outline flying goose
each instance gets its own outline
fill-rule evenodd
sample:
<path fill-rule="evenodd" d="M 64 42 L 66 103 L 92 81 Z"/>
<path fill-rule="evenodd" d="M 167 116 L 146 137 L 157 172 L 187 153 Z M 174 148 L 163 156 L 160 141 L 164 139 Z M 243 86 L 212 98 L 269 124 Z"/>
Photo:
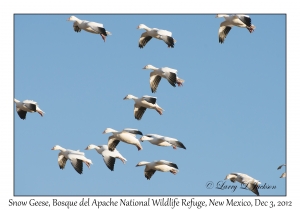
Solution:
<path fill-rule="evenodd" d="M 172 146 L 174 150 L 175 149 L 178 147 L 181 148 L 186 149 L 186 148 L 181 142 L 174 138 L 163 136 L 156 134 L 148 134 L 143 136 L 139 139 L 143 142 L 144 141 L 148 141 L 152 144 L 159 146 Z"/>
<path fill-rule="evenodd" d="M 224 15 L 218 14 L 217 13 L 216 18 L 224 17 L 225 19 L 225 21 L 220 24 L 219 32 L 219 43 L 223 43 L 226 37 L 230 31 L 233 26 L 241 27 L 243 28 L 247 28 L 250 33 L 252 33 L 256 27 L 255 26 L 251 24 L 251 19 L 249 16 L 245 15 Z"/>
<path fill-rule="evenodd" d="M 280 165 L 277 169 L 278 170 L 282 168 L 284 166 L 286 166 L 286 164 L 284 164 Z"/>
<path fill-rule="evenodd" d="M 136 137 L 136 134 L 141 135 L 143 135 L 142 132 L 136 129 L 126 128 L 119 132 L 111 128 L 106 128 L 103 132 L 103 134 L 110 133 L 112 133 L 108 140 L 108 148 L 110 151 L 114 151 L 116 147 L 119 143 L 121 141 L 125 143 L 134 145 L 137 147 L 138 151 L 143 149 L 139 141 Z"/>
<path fill-rule="evenodd" d="M 82 29 L 88 32 L 96 34 L 100 34 L 100 35 L 104 41 L 105 42 L 107 34 L 108 35 L 113 35 L 108 31 L 106 31 L 103 25 L 104 24 L 93 22 L 88 21 L 84 20 L 81 20 L 78 18 L 74 16 L 70 16 L 67 20 L 67 21 L 71 21 L 75 22 L 73 24 L 74 31 L 78 33 L 78 32 L 82 31 L 80 30 Z"/>
<path fill-rule="evenodd" d="M 150 86 L 152 93 L 155 93 L 160 82 L 161 78 L 163 78 L 167 79 L 170 84 L 174 87 L 176 87 L 176 83 L 179 86 L 183 86 L 183 84 L 184 80 L 180 79 L 177 75 L 177 71 L 178 70 L 167 67 L 158 68 L 153 66 L 153 65 L 148 64 L 150 65 L 146 65 L 143 69 L 146 69 L 153 70 L 150 74 Z"/>
<path fill-rule="evenodd" d="M 281 178 L 285 178 L 286 176 L 286 172 L 285 172 L 279 177 Z M 278 170 L 282 168 L 284 166 L 286 166 L 286 164 L 284 164 L 280 165 L 277 169 Z"/>
<path fill-rule="evenodd" d="M 84 156 L 84 153 L 77 150 L 78 151 L 66 149 L 58 145 L 56 145 L 50 150 L 60 150 L 60 152 L 58 155 L 58 162 L 60 169 L 64 169 L 67 161 L 69 159 L 72 165 L 76 171 L 80 174 L 82 174 L 83 170 L 83 162 L 87 165 L 88 169 L 92 163 L 92 161 Z"/>
<path fill-rule="evenodd" d="M 286 172 L 285 172 L 279 177 L 281 178 L 285 178 L 286 176 Z"/>
<path fill-rule="evenodd" d="M 44 113 L 38 106 L 37 102 L 36 102 L 32 100 L 25 100 L 22 102 L 16 99 L 14 99 L 14 101 L 16 104 L 16 110 L 20 118 L 24 120 L 26 117 L 27 112 L 28 112 L 32 113 L 35 112 L 39 113 L 42 117 L 44 114 Z"/>
<path fill-rule="evenodd" d="M 156 97 L 146 95 L 142 96 L 144 97 L 138 98 L 130 94 L 126 95 L 123 100 L 133 99 L 135 101 L 134 108 L 134 115 L 135 119 L 140 120 L 142 117 L 147 108 L 151 109 L 155 109 L 161 116 L 164 110 L 156 103 Z"/>
<path fill-rule="evenodd" d="M 148 179 L 146 180 L 150 180 L 153 175 L 156 171 L 166 172 L 170 172 L 175 175 L 179 172 L 178 168 L 176 164 L 165 160 L 161 160 L 157 161 L 149 162 L 143 161 L 139 162 L 136 166 L 136 167 L 141 166 L 146 166 L 144 171 L 145 177 Z"/>
<path fill-rule="evenodd" d="M 85 150 L 89 150 L 94 149 L 100 154 L 103 156 L 103 159 L 107 167 L 112 171 L 114 170 L 115 159 L 117 158 L 120 159 L 125 165 L 125 161 L 127 161 L 119 152 L 116 148 L 113 152 L 109 150 L 107 145 L 102 145 L 98 146 L 91 144 L 87 146 Z"/>
<path fill-rule="evenodd" d="M 172 36 L 172 32 L 165 30 L 154 28 L 150 28 L 143 24 L 141 24 L 136 28 L 139 29 L 144 29 L 147 31 L 143 33 L 142 33 L 140 38 L 139 41 L 139 47 L 141 48 L 145 47 L 148 42 L 153 38 L 160 39 L 158 40 L 163 40 L 168 46 L 169 47 L 174 48 L 174 43 L 175 45 L 176 41 Z"/>
<path fill-rule="evenodd" d="M 228 179 L 232 182 L 238 181 L 239 182 L 242 184 L 247 185 L 245 186 L 249 189 L 258 196 L 259 196 L 258 187 L 259 184 L 262 184 L 259 181 L 251 177 L 246 174 L 240 173 L 229 173 L 225 178 L 225 180 Z"/>

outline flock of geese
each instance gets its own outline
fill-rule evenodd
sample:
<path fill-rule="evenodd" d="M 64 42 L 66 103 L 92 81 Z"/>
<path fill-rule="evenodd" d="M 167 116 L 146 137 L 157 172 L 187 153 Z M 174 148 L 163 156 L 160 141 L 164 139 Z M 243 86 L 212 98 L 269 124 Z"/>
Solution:
<path fill-rule="evenodd" d="M 154 145 L 161 146 L 170 146 L 174 149 L 179 148 L 186 149 L 183 143 L 174 138 L 163 136 L 156 134 L 149 134 L 145 135 L 137 129 L 128 128 L 118 131 L 111 128 L 106 128 L 103 132 L 103 134 L 111 133 L 112 135 L 109 136 L 107 145 L 103 145 L 97 146 L 93 144 L 88 145 L 84 150 L 90 150 L 94 149 L 102 156 L 105 163 L 108 168 L 113 172 L 116 158 L 121 160 L 125 164 L 126 160 L 116 148 L 120 141 L 137 147 L 138 151 L 143 149 L 140 142 L 147 141 Z M 59 150 L 58 159 L 58 164 L 60 169 L 64 169 L 68 159 L 76 171 L 81 175 L 83 171 L 83 162 L 88 168 L 92 164 L 91 160 L 85 157 L 84 153 L 77 150 L 66 149 L 56 144 L 51 150 Z M 162 78 L 166 79 L 173 87 L 179 86 L 183 86 L 184 80 L 178 77 L 177 70 L 166 67 L 158 68 L 151 65 L 146 65 L 143 69 L 152 70 L 150 74 L 150 87 L 152 93 L 156 93 L 159 84 Z M 255 30 L 255 26 L 251 24 L 251 18 L 246 15 L 223 15 L 217 14 L 217 18 L 222 17 L 226 19 L 220 25 L 218 33 L 219 39 L 219 43 L 224 43 L 225 39 L 233 26 L 245 28 L 251 33 Z M 155 28 L 151 28 L 141 23 L 137 28 L 146 30 L 141 35 L 138 44 L 138 48 L 144 48 L 149 41 L 153 38 L 164 41 L 168 48 L 174 48 L 176 41 L 172 36 L 172 32 L 165 30 Z M 155 109 L 161 116 L 164 110 L 157 104 L 157 97 L 145 95 L 139 98 L 130 94 L 124 97 L 125 100 L 131 99 L 134 100 L 134 115 L 135 119 L 140 120 L 147 109 Z M 99 34 L 105 43 L 107 36 L 113 34 L 104 28 L 103 24 L 79 19 L 73 15 L 67 19 L 73 22 L 73 30 L 78 33 L 82 30 L 86 31 L 90 33 Z M 166 172 L 170 172 L 174 175 L 178 173 L 178 166 L 172 162 L 164 160 L 150 162 L 142 161 L 135 166 L 145 166 L 144 174 L 148 181 L 156 171 Z M 21 101 L 14 99 L 16 106 L 16 111 L 21 119 L 26 119 L 27 112 L 32 113 L 36 112 L 42 116 L 46 113 L 39 108 L 37 102 L 30 100 Z M 236 181 L 246 185 L 254 194 L 259 195 L 258 189 L 259 181 L 245 174 L 239 173 L 231 173 L 224 177 L 232 182 Z M 287 177 L 285 171 L 280 178 Z M 141 139 L 137 139 L 136 135 L 141 135 Z M 284 164 L 277 168 L 279 169 L 286 165 Z"/>

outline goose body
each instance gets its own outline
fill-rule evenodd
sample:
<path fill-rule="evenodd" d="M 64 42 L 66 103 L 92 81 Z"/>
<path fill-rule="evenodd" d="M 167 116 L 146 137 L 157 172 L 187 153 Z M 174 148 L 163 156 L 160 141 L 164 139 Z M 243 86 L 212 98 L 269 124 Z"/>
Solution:
<path fill-rule="evenodd" d="M 74 31 L 78 33 L 79 32 L 82 30 L 84 30 L 90 33 L 99 34 L 101 34 L 100 35 L 104 41 L 105 42 L 107 35 L 111 35 L 112 34 L 108 31 L 106 31 L 102 23 L 98 23 L 85 20 L 81 20 L 78 18 L 74 16 L 70 16 L 67 20 L 68 21 L 72 21 L 73 23 L 74 21 L 73 26 Z"/>
<path fill-rule="evenodd" d="M 251 24 L 251 18 L 247 15 L 223 15 L 219 14 L 215 16 L 218 18 L 223 17 L 225 18 L 225 21 L 220 24 L 219 30 L 218 35 L 219 33 L 219 43 L 224 43 L 225 39 L 233 26 L 245 28 L 247 28 L 250 33 L 254 32 L 255 26 Z"/>
<path fill-rule="evenodd" d="M 143 142 L 144 141 L 149 141 L 151 144 L 159 146 L 172 146 L 175 150 L 177 147 L 185 149 L 187 148 L 183 145 L 183 143 L 174 138 L 163 136 L 156 134 L 148 134 L 143 136 L 139 139 Z"/>
<path fill-rule="evenodd" d="M 110 133 L 112 133 L 108 140 L 108 148 L 110 151 L 114 151 L 116 147 L 119 143 L 121 141 L 125 143 L 134 145 L 137 147 L 138 151 L 143 149 L 139 141 L 136 137 L 136 134 L 143 135 L 142 132 L 136 129 L 130 129 L 128 128 L 121 131 L 117 131 L 111 128 L 106 128 L 103 132 L 103 134 Z"/>
<path fill-rule="evenodd" d="M 160 160 L 158 161 L 149 162 L 143 161 L 139 162 L 136 166 L 136 167 L 141 166 L 146 166 L 144 172 L 144 174 L 148 181 L 149 180 L 150 180 L 153 175 L 156 171 L 165 172 L 170 172 L 175 175 L 179 172 L 178 167 L 176 164 L 169 161 L 164 160 Z"/>
<path fill-rule="evenodd" d="M 26 117 L 27 112 L 34 113 L 32 112 L 36 112 L 39 113 L 42 117 L 44 114 L 44 112 L 39 108 L 38 103 L 32 100 L 26 100 L 22 101 L 22 102 L 16 99 L 14 99 L 14 101 L 16 105 L 16 110 L 20 118 L 24 120 Z"/>
<path fill-rule="evenodd" d="M 101 155 L 102 155 L 104 161 L 107 167 L 112 171 L 114 170 L 115 159 L 117 158 L 120 159 L 125 165 L 125 161 L 127 161 L 119 152 L 117 149 L 114 149 L 114 151 L 111 151 L 109 150 L 107 145 L 102 145 L 98 146 L 91 144 L 88 146 L 87 146 L 85 150 L 89 150 L 94 149 Z"/>
<path fill-rule="evenodd" d="M 80 174 L 82 174 L 83 170 L 83 163 L 85 163 L 88 167 L 89 168 L 92 163 L 92 161 L 84 156 L 84 153 L 77 150 L 78 151 L 66 149 L 58 145 L 56 145 L 50 150 L 60 150 L 60 152 L 58 155 L 58 162 L 60 169 L 64 169 L 66 163 L 69 159 L 74 169 Z"/>
<path fill-rule="evenodd" d="M 143 69 L 153 70 L 150 74 L 150 86 L 152 93 L 155 93 L 160 82 L 161 78 L 165 78 L 173 87 L 176 87 L 176 83 L 179 86 L 183 86 L 183 84 L 184 80 L 180 79 L 177 75 L 177 71 L 178 70 L 167 67 L 158 68 L 153 66 L 153 65 L 148 64 L 150 65 L 146 65 Z"/>
<path fill-rule="evenodd" d="M 225 180 L 228 179 L 232 182 L 234 182 L 236 181 L 242 184 L 243 184 L 254 193 L 258 196 L 259 196 L 258 187 L 259 184 L 262 184 L 259 182 L 260 181 L 253 178 L 246 174 L 240 173 L 229 173 L 225 178 Z"/>
<path fill-rule="evenodd" d="M 144 29 L 147 31 L 143 33 L 142 33 L 140 38 L 139 41 L 139 47 L 141 48 L 145 47 L 148 42 L 153 38 L 160 39 L 158 40 L 163 40 L 168 46 L 170 48 L 174 48 L 174 43 L 175 45 L 176 41 L 172 36 L 172 32 L 165 30 L 154 28 L 150 28 L 144 24 L 140 24 L 137 28 L 138 29 Z"/>
<path fill-rule="evenodd" d="M 138 98 L 130 94 L 126 95 L 123 100 L 127 100 L 130 99 L 134 100 L 134 115 L 135 119 L 140 120 L 142 117 L 147 108 L 150 109 L 155 109 L 161 116 L 164 110 L 156 103 L 156 97 L 146 95 L 142 96 L 144 97 Z"/>

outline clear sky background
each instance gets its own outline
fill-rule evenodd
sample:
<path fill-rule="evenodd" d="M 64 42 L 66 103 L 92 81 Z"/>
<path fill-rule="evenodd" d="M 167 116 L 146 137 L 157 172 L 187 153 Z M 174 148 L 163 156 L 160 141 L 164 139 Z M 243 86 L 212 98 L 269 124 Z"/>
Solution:
<path fill-rule="evenodd" d="M 230 190 L 206 189 L 206 183 L 223 181 L 227 174 L 233 172 L 245 173 L 277 189 L 259 189 L 260 195 L 286 195 L 286 179 L 278 178 L 286 169 L 277 170 L 278 166 L 286 162 L 286 15 L 250 15 L 257 30 L 251 34 L 244 28 L 233 27 L 224 43 L 218 43 L 218 29 L 224 18 L 215 18 L 215 14 L 205 15 L 80 15 L 74 14 L 60 15 L 14 15 L 14 97 L 19 100 L 31 99 L 38 102 L 41 109 L 47 113 L 43 118 L 36 113 L 32 114 L 28 113 L 25 121 L 21 120 L 14 109 L 14 195 L 228 195 L 255 195 L 250 191 L 237 188 L 234 193 Z M 128 160 L 125 165 L 117 158 L 114 171 L 110 171 L 105 165 L 101 156 L 95 150 L 85 151 L 86 146 L 93 144 L 99 145 L 106 144 L 110 134 L 101 134 L 108 126 L 119 131 L 125 128 L 137 128 L 145 134 L 153 133 L 176 138 L 188 148 L 174 150 L 170 147 L 159 147 L 146 142 L 142 142 L 143 150 L 139 151 L 135 146 L 120 142 L 116 149 Z M 57 161 L 58 151 L 50 150 L 55 144 L 65 148 L 84 151 L 87 158 L 93 160 L 90 170 L 84 165 L 83 174 L 79 175 L 68 161 L 64 170 L 59 169 Z M 184 86 L 174 88 L 165 79 L 161 80 L 157 93 L 151 93 L 149 82 L 150 71 L 141 69 L 149 63 L 157 67 L 170 67 L 178 70 L 178 76 L 185 80 Z M 142 50 L 138 46 L 139 37 L 145 31 L 136 29 L 142 23 L 150 27 L 170 30 L 177 42 L 172 50 L 163 41 L 152 39 Z M 140 121 L 133 118 L 133 100 L 122 100 L 128 93 L 138 97 L 148 95 L 157 97 L 157 102 L 165 111 L 161 117 L 155 110 L 147 110 Z M 106 30 L 112 33 L 104 43 L 100 36 L 82 31 L 78 33 L 74 32 L 71 22 L 66 21 L 70 15 L 74 15 L 80 19 L 103 23 Z M 179 174 L 156 172 L 149 181 L 144 176 L 144 167 L 135 167 L 138 162 L 160 160 L 161 158 L 178 164 Z M 227 180 L 225 185 L 235 185 L 240 187 L 239 182 L 234 184 Z M 277 23 L 275 32 L 274 25 L 269 23 Z"/>

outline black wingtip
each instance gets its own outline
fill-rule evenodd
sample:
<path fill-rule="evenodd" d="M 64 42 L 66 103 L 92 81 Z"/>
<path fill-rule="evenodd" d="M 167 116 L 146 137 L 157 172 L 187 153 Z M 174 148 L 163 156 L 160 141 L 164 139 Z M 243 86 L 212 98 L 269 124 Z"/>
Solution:
<path fill-rule="evenodd" d="M 114 157 L 110 157 L 110 159 L 108 161 L 107 167 L 112 171 L 114 171 L 115 158 Z"/>
<path fill-rule="evenodd" d="M 177 165 L 178 164 L 172 163 L 168 164 L 172 167 L 177 168 L 175 169 L 179 169 Z"/>
<path fill-rule="evenodd" d="M 98 27 L 100 31 L 100 34 L 104 34 L 102 35 L 107 36 L 107 34 L 105 28 L 99 27 Z"/>
<path fill-rule="evenodd" d="M 179 144 L 181 147 L 181 148 L 186 149 L 186 148 L 180 141 Z"/>
<path fill-rule="evenodd" d="M 168 44 L 167 42 L 168 46 L 169 47 L 174 48 L 174 39 L 172 37 L 168 36 L 167 38 Z"/>
<path fill-rule="evenodd" d="M 140 131 L 137 131 L 136 134 L 142 135 L 144 134 Z"/>

